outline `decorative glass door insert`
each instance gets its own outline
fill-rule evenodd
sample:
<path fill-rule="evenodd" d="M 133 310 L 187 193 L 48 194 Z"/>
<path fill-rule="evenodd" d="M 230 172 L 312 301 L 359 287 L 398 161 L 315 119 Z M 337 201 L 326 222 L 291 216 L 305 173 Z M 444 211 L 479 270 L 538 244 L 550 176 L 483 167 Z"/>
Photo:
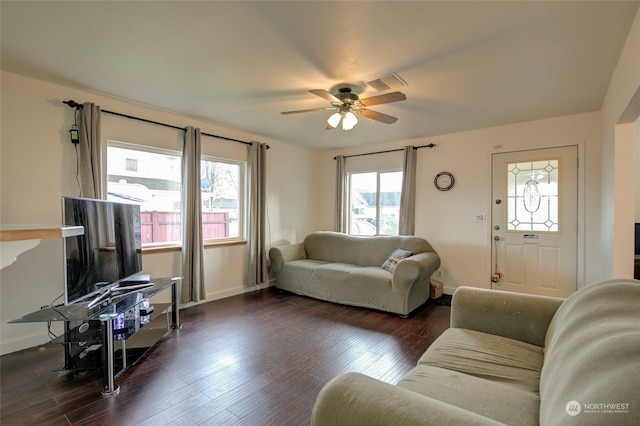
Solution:
<path fill-rule="evenodd" d="M 560 232 L 559 212 L 559 187 L 560 163 L 559 158 L 535 161 L 507 163 L 507 231 Z"/>

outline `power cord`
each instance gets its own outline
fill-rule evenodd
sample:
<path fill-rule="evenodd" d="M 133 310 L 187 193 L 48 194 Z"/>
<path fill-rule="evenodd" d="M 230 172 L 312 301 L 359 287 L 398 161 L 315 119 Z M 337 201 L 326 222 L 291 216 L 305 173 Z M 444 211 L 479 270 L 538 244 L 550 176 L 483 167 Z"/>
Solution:
<path fill-rule="evenodd" d="M 73 146 L 75 147 L 76 159 L 76 172 L 75 177 L 77 185 L 79 189 L 79 196 L 82 196 L 82 187 L 81 185 L 79 176 L 80 172 L 80 161 L 78 149 L 78 143 Z"/>
<path fill-rule="evenodd" d="M 49 305 L 50 308 L 54 310 L 61 315 L 63 315 L 56 307 L 61 305 L 55 305 L 55 302 L 61 298 L 64 297 L 64 293 L 54 299 Z M 58 336 L 54 333 L 51 331 L 52 321 L 47 321 L 47 330 L 49 338 L 52 340 L 56 339 Z"/>

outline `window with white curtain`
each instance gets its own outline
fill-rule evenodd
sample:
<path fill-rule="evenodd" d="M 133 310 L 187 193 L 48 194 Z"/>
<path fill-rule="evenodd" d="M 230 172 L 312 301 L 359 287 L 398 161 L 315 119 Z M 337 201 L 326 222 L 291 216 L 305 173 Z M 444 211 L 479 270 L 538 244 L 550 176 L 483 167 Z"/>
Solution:
<path fill-rule="evenodd" d="M 400 202 L 402 186 L 402 171 L 392 170 L 390 171 L 374 171 L 354 173 L 349 173 L 349 197 L 350 203 L 348 233 L 355 235 L 374 235 L 378 234 L 391 235 L 398 235 Z"/>
<path fill-rule="evenodd" d="M 109 200 L 139 204 L 141 208 L 141 223 L 142 243 L 148 247 L 181 244 L 181 152 L 127 143 L 109 141 L 107 149 L 107 193 Z M 203 239 L 210 242 L 225 240 L 238 240 L 244 238 L 245 208 L 245 163 L 239 161 L 203 156 L 201 160 L 201 175 Z"/>

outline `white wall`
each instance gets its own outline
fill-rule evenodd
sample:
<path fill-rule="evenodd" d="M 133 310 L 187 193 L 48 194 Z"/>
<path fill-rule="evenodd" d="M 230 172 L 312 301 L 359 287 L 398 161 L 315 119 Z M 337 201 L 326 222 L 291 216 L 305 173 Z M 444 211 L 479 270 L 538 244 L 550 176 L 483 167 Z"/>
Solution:
<path fill-rule="evenodd" d="M 435 148 L 422 148 L 418 150 L 418 160 L 416 214 L 416 234 L 429 240 L 441 256 L 444 279 L 445 292 L 452 293 L 458 285 L 490 288 L 491 262 L 490 216 L 491 212 L 491 154 L 497 152 L 578 144 L 582 167 L 579 214 L 584 226 L 580 241 L 580 286 L 596 279 L 595 261 L 600 253 L 593 241 L 597 238 L 591 230 L 598 229 L 600 193 L 600 114 L 595 112 L 446 135 L 430 138 L 318 154 L 322 176 L 317 180 L 324 183 L 319 195 L 323 196 L 320 229 L 333 229 L 333 186 L 335 182 L 335 165 L 334 156 L 387 150 L 409 145 L 419 146 L 435 143 Z M 363 169 L 365 161 L 375 168 L 381 164 L 402 166 L 402 153 L 391 153 L 347 159 L 347 168 Z M 455 187 L 447 192 L 439 192 L 433 185 L 434 176 L 445 169 L 455 175 Z M 476 223 L 476 214 L 484 214 L 487 219 L 485 223 Z M 357 166 L 349 165 L 356 162 Z"/>
<path fill-rule="evenodd" d="M 124 101 L 99 94 L 56 85 L 10 73 L 1 72 L 1 111 L 2 109 L 0 188 L 0 222 L 4 224 L 61 224 L 61 196 L 80 194 L 76 181 L 76 155 L 68 131 L 73 123 L 73 110 L 61 102 L 70 99 L 80 102 L 91 101 L 108 110 L 182 127 L 189 125 L 199 127 L 205 132 L 247 141 L 267 142 L 271 147 L 268 153 L 267 196 L 269 207 L 270 236 L 295 241 L 313 229 L 313 194 L 315 153 L 306 149 L 293 147 L 249 133 L 193 118 Z M 64 292 L 61 240 L 49 240 L 20 256 L 14 264 L 0 271 L 0 353 L 6 353 L 48 342 L 45 324 L 6 324 L 11 320 L 48 304 Z M 256 289 L 245 287 L 245 245 L 233 245 L 205 249 L 205 277 L 207 301 Z M 105 141 L 109 139 L 181 150 L 182 136 L 180 131 L 102 113 L 102 136 Z M 180 276 L 182 254 L 175 252 L 143 254 L 143 269 L 154 276 Z M 246 160 L 246 145 L 203 137 L 203 154 Z"/>
<path fill-rule="evenodd" d="M 271 246 L 299 242 L 308 234 L 317 229 L 317 204 L 319 200 L 313 189 L 317 183 L 316 160 L 316 153 L 292 145 L 281 144 L 273 145 L 269 152 L 267 170 L 268 193 L 267 202 L 267 218 L 269 230 L 267 234 L 267 244 Z"/>
<path fill-rule="evenodd" d="M 613 233 L 613 252 L 612 277 L 634 278 L 634 234 L 635 212 L 635 173 L 636 127 L 634 123 L 625 123 L 615 125 L 614 162 L 614 185 L 613 196 L 615 204 L 612 227 Z"/>
<path fill-rule="evenodd" d="M 634 178 L 635 186 L 635 218 L 633 222 L 640 223 L 640 117 L 635 122 L 635 180 Z"/>
<path fill-rule="evenodd" d="M 638 99 L 640 91 L 640 12 L 639 10 L 629 34 L 605 97 L 602 107 L 602 164 L 603 178 L 601 183 L 603 196 L 601 205 L 602 219 L 600 223 L 600 239 L 598 243 L 604 255 L 599 262 L 599 279 L 618 277 L 633 277 L 633 240 L 632 223 L 635 213 L 635 186 L 632 179 L 635 174 L 635 156 L 630 145 L 634 143 L 631 134 L 634 130 L 627 124 L 636 121 L 640 114 Z"/>

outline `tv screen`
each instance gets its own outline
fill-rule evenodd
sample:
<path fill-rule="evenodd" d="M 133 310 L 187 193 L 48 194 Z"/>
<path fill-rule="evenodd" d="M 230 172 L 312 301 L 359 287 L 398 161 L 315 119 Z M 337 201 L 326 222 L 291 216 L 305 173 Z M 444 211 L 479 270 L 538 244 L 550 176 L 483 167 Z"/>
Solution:
<path fill-rule="evenodd" d="M 138 205 L 113 202 L 103 200 L 72 197 L 63 197 L 63 215 L 64 225 L 84 226 L 84 235 L 65 238 L 64 246 L 65 266 L 65 303 L 69 304 L 97 290 L 106 284 L 125 279 L 142 271 L 142 260 L 140 222 L 140 209 Z"/>
<path fill-rule="evenodd" d="M 640 255 L 640 223 L 635 223 L 635 255 Z"/>

